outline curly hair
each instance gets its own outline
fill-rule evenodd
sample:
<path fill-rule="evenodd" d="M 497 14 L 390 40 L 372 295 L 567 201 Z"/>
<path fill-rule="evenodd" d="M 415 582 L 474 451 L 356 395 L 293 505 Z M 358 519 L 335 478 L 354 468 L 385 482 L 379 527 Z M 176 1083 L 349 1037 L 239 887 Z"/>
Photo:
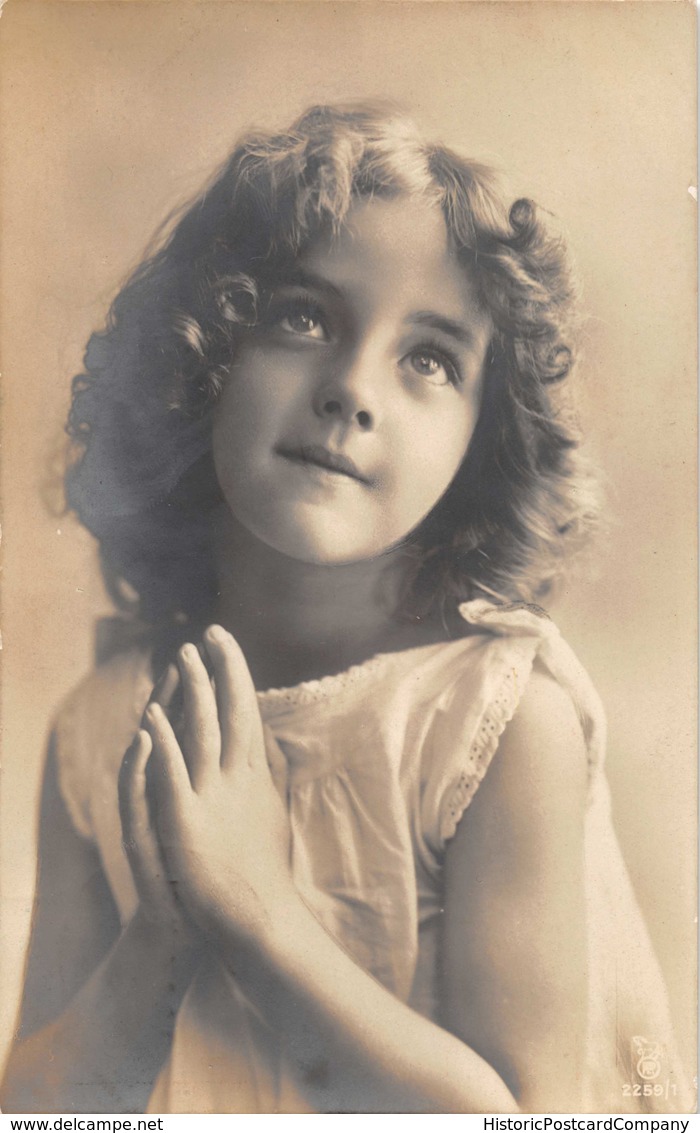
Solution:
<path fill-rule="evenodd" d="M 414 561 L 401 606 L 405 613 L 483 594 L 503 600 L 532 602 L 548 593 L 573 548 L 581 544 L 596 520 L 595 484 L 580 451 L 578 427 L 565 388 L 574 363 L 575 292 L 564 246 L 529 199 L 506 205 L 490 168 L 422 139 L 410 119 L 383 105 L 365 103 L 311 108 L 285 133 L 255 133 L 245 137 L 205 191 L 181 213 L 158 249 L 140 265 L 113 301 L 105 329 L 89 340 L 82 373 L 75 378 L 68 430 L 74 442 L 66 479 L 68 505 L 99 541 L 103 573 L 116 604 L 150 625 L 201 622 L 211 609 L 216 587 L 209 538 L 211 510 L 221 501 L 210 452 L 211 415 L 242 335 L 257 322 L 261 287 L 321 235 L 337 232 L 357 198 L 418 196 L 441 207 L 456 256 L 474 281 L 495 328 L 486 363 L 483 400 L 477 426 L 463 464 L 445 496 L 408 539 Z"/>

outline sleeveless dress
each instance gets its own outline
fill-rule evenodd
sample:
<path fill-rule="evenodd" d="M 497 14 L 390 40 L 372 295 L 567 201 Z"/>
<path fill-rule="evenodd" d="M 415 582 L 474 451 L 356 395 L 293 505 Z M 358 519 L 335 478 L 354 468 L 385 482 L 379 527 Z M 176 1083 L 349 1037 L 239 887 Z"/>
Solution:
<path fill-rule="evenodd" d="M 590 771 L 585 833 L 585 874 L 588 946 L 588 1037 L 583 1075 L 585 1112 L 690 1112 L 695 1106 L 674 1048 L 665 989 L 612 827 L 608 789 L 603 772 L 605 725 L 601 704 L 585 672 L 544 612 L 520 603 L 506 608 L 479 599 L 459 607 L 472 632 L 459 640 L 379 655 L 343 673 L 258 695 L 272 774 L 289 807 L 294 882 L 310 909 L 358 964 L 419 1013 L 438 1021 L 437 978 L 444 850 L 496 754 L 499 737 L 516 710 L 536 657 L 572 698 L 585 737 Z M 286 1064 L 280 1043 L 223 968 L 208 966 L 197 973 L 179 1009 L 169 1058 L 157 1078 L 148 1112 L 312 1113 Z M 149 657 L 133 649 L 98 669 L 68 699 L 56 721 L 59 782 L 77 833 L 95 842 L 123 922 L 133 914 L 137 899 L 122 846 L 117 797 L 117 773 L 126 747 L 136 728 L 151 688 Z"/>

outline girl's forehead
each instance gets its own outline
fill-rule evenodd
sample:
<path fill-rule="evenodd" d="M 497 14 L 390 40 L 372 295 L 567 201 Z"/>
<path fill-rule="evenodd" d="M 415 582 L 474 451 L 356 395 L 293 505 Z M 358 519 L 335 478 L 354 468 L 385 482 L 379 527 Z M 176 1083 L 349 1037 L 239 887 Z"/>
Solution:
<path fill-rule="evenodd" d="M 450 254 L 450 240 L 442 210 L 436 204 L 416 198 L 400 196 L 389 198 L 373 197 L 359 198 L 352 204 L 335 233 L 323 233 L 311 242 L 303 256 L 303 260 L 322 259 L 332 262 L 363 256 L 370 262 L 390 258 L 395 251 L 403 250 L 413 254 L 415 260 Z"/>
<path fill-rule="evenodd" d="M 410 197 L 382 198 L 358 199 L 351 208 L 338 232 L 316 238 L 300 258 L 298 268 L 332 290 L 370 302 L 376 300 L 424 309 L 443 309 L 447 317 L 475 319 L 477 314 L 490 325 L 489 315 L 482 309 L 476 277 L 472 270 L 461 261 L 453 245 L 441 208 L 432 202 Z"/>

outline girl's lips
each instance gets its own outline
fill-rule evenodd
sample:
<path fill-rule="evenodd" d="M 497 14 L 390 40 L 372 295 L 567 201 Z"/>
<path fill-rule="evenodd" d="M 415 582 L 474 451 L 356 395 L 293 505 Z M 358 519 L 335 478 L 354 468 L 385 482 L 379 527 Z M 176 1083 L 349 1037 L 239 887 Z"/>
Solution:
<path fill-rule="evenodd" d="M 291 461 L 297 463 L 313 465 L 358 481 L 365 484 L 369 485 L 373 482 L 360 471 L 356 464 L 348 456 L 328 449 L 321 445 L 313 444 L 278 445 L 276 449 L 278 454 Z"/>

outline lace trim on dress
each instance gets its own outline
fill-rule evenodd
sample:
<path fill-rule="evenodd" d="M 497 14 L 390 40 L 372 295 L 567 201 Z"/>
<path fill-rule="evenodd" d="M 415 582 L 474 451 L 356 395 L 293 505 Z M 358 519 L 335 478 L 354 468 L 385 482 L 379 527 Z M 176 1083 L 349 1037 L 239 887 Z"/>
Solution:
<path fill-rule="evenodd" d="M 452 838 L 465 811 L 474 796 L 484 777 L 497 748 L 499 739 L 512 718 L 519 703 L 531 671 L 535 653 L 531 638 L 529 649 L 520 651 L 520 663 L 514 665 L 512 655 L 499 683 L 496 693 L 483 716 L 480 725 L 467 756 L 466 764 L 447 796 L 440 826 L 440 836 L 443 843 Z"/>
<path fill-rule="evenodd" d="M 294 686 L 268 689 L 257 693 L 259 703 L 267 707 L 275 707 L 280 705 L 293 706 L 314 703 L 325 699 L 345 689 L 365 681 L 368 677 L 376 674 L 384 665 L 386 655 L 378 654 L 367 660 L 337 674 L 331 674 L 315 679 L 304 681 Z"/>
<path fill-rule="evenodd" d="M 273 709 L 282 706 L 298 706 L 319 702 L 337 695 L 348 689 L 365 683 L 369 677 L 375 677 L 384 671 L 391 660 L 404 659 L 438 652 L 447 642 L 434 642 L 393 652 L 379 653 L 340 672 L 331 674 L 315 679 L 307 680 L 290 687 L 272 688 L 257 692 L 258 701 L 261 707 Z"/>

